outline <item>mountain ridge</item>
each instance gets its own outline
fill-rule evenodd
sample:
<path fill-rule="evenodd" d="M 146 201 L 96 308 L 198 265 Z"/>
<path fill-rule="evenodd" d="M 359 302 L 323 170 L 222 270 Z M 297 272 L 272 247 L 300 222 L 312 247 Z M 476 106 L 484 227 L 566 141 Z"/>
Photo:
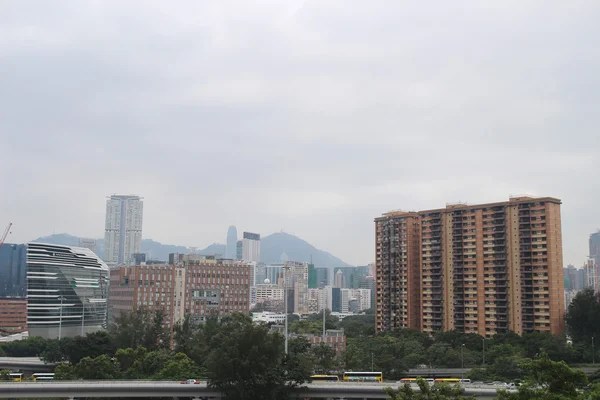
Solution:
<path fill-rule="evenodd" d="M 293 235 L 282 232 L 277 232 L 266 236 L 261 239 L 261 262 L 268 264 L 281 262 L 282 258 L 293 261 L 308 262 L 312 261 L 316 267 L 342 268 L 353 266 L 326 251 L 318 249 L 305 240 Z M 148 254 L 149 258 L 167 260 L 170 253 L 187 253 L 192 251 L 189 247 L 165 244 L 149 239 L 142 239 L 141 252 Z M 64 233 L 39 237 L 31 242 L 42 242 L 46 243 L 73 246 L 78 246 L 80 237 Z M 197 254 L 224 256 L 226 245 L 219 243 L 213 243 L 200 250 L 196 250 Z M 102 257 L 104 253 L 104 238 L 96 239 L 96 254 Z"/>

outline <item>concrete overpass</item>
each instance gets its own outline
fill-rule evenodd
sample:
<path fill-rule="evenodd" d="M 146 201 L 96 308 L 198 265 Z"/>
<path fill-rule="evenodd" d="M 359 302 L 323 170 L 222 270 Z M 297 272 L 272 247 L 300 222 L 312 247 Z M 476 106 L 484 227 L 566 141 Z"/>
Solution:
<path fill-rule="evenodd" d="M 432 376 L 441 377 L 460 377 L 468 372 L 472 368 L 433 368 L 431 369 L 425 368 L 421 369 L 409 369 L 409 371 L 404 374 L 407 377 L 419 377 L 417 376 L 426 377 Z M 598 367 L 588 367 L 574 368 L 578 370 L 581 370 L 587 374 L 591 375 L 600 369 L 600 363 Z"/>
<path fill-rule="evenodd" d="M 51 363 L 46 364 L 40 358 L 36 357 L 0 357 L 0 370 L 5 369 L 13 371 L 32 372 L 49 372 L 53 371 L 57 364 Z"/>
<path fill-rule="evenodd" d="M 143 381 L 52 381 L 50 382 L 16 382 L 0 383 L 0 398 L 76 398 L 149 397 L 176 397 L 209 398 L 219 399 L 222 397 L 220 391 L 207 387 L 205 382 L 198 384 L 183 384 L 179 382 Z M 308 384 L 294 390 L 294 397 L 301 398 L 369 399 L 388 399 L 388 396 L 382 390 L 386 387 L 398 388 L 399 384 L 393 383 L 376 384 L 372 383 L 341 383 L 328 383 Z M 496 387 L 468 387 L 465 395 L 477 395 L 478 399 L 486 400 L 496 398 Z"/>
<path fill-rule="evenodd" d="M 0 357 L 0 369 L 7 369 L 12 371 L 35 372 L 46 372 L 53 371 L 57 364 L 53 363 L 49 363 L 47 364 L 38 357 Z M 449 377 L 459 377 L 468 372 L 471 368 L 426 368 L 422 369 L 410 369 L 407 373 L 403 374 L 408 377 L 426 376 Z M 584 371 L 589 376 L 600 369 L 600 363 L 598 367 L 589 367 L 575 368 Z"/>

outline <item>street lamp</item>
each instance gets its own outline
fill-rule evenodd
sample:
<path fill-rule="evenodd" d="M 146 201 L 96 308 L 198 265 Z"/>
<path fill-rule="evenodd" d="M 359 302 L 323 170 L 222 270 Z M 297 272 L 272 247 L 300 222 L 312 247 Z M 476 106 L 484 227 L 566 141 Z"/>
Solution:
<path fill-rule="evenodd" d="M 463 352 L 465 344 L 462 344 L 461 347 L 461 368 L 465 369 L 464 368 L 464 350 Z"/>
<path fill-rule="evenodd" d="M 594 336 L 591 337 L 592 341 L 592 354 L 593 364 L 595 364 L 595 357 L 594 340 Z"/>
<path fill-rule="evenodd" d="M 374 354 L 372 351 L 371 356 L 371 372 L 374 372 Z"/>
<path fill-rule="evenodd" d="M 323 322 L 322 341 L 324 343 L 326 343 L 326 319 L 327 299 L 327 292 L 325 288 L 323 288 L 323 319 L 322 324 Z"/>
<path fill-rule="evenodd" d="M 285 353 L 287 356 L 288 352 L 288 303 L 287 282 L 286 271 L 289 267 L 284 266 L 283 268 L 284 300 L 285 325 L 284 331 L 285 337 Z"/>
<path fill-rule="evenodd" d="M 82 302 L 82 307 L 81 326 L 81 335 L 83 338 L 84 334 L 84 326 L 85 310 L 85 306 L 86 298 L 84 295 Z"/>
<path fill-rule="evenodd" d="M 62 336 L 62 323 L 63 305 L 63 301 L 66 300 L 62 295 L 59 297 L 60 303 L 59 324 L 58 339 L 60 340 Z"/>

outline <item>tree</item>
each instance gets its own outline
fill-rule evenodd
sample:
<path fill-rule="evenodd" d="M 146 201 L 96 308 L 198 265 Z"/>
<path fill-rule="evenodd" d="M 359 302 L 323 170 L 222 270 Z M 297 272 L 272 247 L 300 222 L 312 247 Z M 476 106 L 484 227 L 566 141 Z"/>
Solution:
<path fill-rule="evenodd" d="M 457 349 L 464 345 L 465 349 L 468 349 L 474 351 L 481 352 L 483 345 L 483 337 L 477 334 L 469 333 L 465 333 L 455 330 L 449 331 L 440 331 L 435 334 L 435 339 L 436 343 L 446 343 L 450 344 L 452 348 Z"/>
<path fill-rule="evenodd" d="M 161 348 L 168 348 L 170 345 L 170 333 L 164 326 L 164 310 L 159 310 L 151 311 L 147 309 L 139 309 L 133 312 L 129 313 L 123 312 L 116 318 L 114 322 L 109 328 L 109 332 L 114 341 L 115 348 L 135 348 L 141 345 L 151 351 Z"/>
<path fill-rule="evenodd" d="M 433 368 L 440 367 L 444 367 L 457 368 L 461 367 L 461 362 L 460 351 L 456 351 L 450 344 L 442 342 L 437 342 L 428 349 L 428 353 L 430 364 Z"/>
<path fill-rule="evenodd" d="M 0 381 L 10 381 L 10 371 L 8 370 L 0 370 Z"/>
<path fill-rule="evenodd" d="M 521 346 L 524 350 L 524 356 L 528 358 L 533 358 L 540 354 L 544 353 L 552 360 L 556 361 L 565 359 L 566 351 L 566 338 L 562 336 L 555 336 L 547 332 L 531 332 L 525 333 L 521 336 Z"/>
<path fill-rule="evenodd" d="M 38 357 L 44 352 L 49 341 L 43 338 L 33 336 L 35 337 L 29 337 L 25 339 L 4 343 L 2 344 L 2 348 L 6 356 L 11 357 Z"/>
<path fill-rule="evenodd" d="M 475 397 L 463 397 L 464 389 L 457 385 L 453 386 L 437 383 L 431 386 L 423 378 L 417 378 L 417 384 L 419 387 L 419 391 L 416 391 L 407 383 L 400 387 L 397 392 L 390 388 L 385 388 L 384 390 L 391 400 L 454 400 L 471 399 Z"/>
<path fill-rule="evenodd" d="M 291 322 L 299 321 L 300 319 L 300 317 L 296 314 L 293 313 L 289 313 L 288 316 L 288 323 L 293 323 Z"/>
<path fill-rule="evenodd" d="M 283 336 L 269 331 L 267 326 L 253 324 L 250 318 L 239 314 L 234 314 L 223 319 L 219 327 L 210 337 L 205 336 L 210 352 L 206 360 L 206 366 L 209 386 L 220 389 L 228 399 L 238 400 L 253 399 L 286 399 L 290 393 L 290 389 L 310 379 L 310 375 L 303 375 L 307 372 L 290 370 L 290 364 L 283 351 Z"/>
<path fill-rule="evenodd" d="M 335 329 L 335 327 L 336 326 L 339 321 L 338 317 L 331 315 L 331 310 L 327 309 L 326 310 L 326 325 L 330 325 L 334 327 L 326 329 Z M 310 314 L 307 319 L 310 321 L 321 321 L 322 323 L 323 317 L 323 311 L 322 309 L 319 313 L 315 314 Z"/>
<path fill-rule="evenodd" d="M 172 360 L 168 362 L 158 374 L 158 378 L 164 380 L 182 380 L 194 378 L 198 379 L 202 375 L 199 368 L 196 365 L 188 356 L 182 353 L 177 353 Z"/>
<path fill-rule="evenodd" d="M 470 369 L 465 375 L 465 378 L 467 378 L 474 382 L 477 381 L 490 381 L 495 380 L 494 376 L 492 374 L 489 370 L 488 368 L 472 368 L 474 369 Z"/>
<path fill-rule="evenodd" d="M 142 358 L 136 360 L 136 361 L 131 369 L 131 373 L 136 376 L 136 379 L 150 378 L 156 376 L 163 368 L 167 364 L 172 360 L 172 356 L 169 350 L 164 349 L 160 349 L 150 352 L 146 352 Z"/>
<path fill-rule="evenodd" d="M 520 365 L 525 361 L 523 356 L 524 352 L 522 348 L 514 346 L 510 344 L 501 344 L 493 346 L 489 349 L 486 355 L 487 367 L 482 369 L 469 370 L 468 377 L 473 380 L 495 380 L 510 381 L 522 377 L 523 372 Z"/>
<path fill-rule="evenodd" d="M 338 363 L 336 357 L 336 351 L 330 346 L 325 343 L 320 343 L 312 346 L 310 351 L 314 365 L 315 372 L 326 374 L 330 374 L 332 371 L 337 371 L 338 367 Z"/>
<path fill-rule="evenodd" d="M 176 352 L 181 352 L 187 354 L 191 351 L 191 346 L 193 345 L 194 337 L 194 332 L 197 327 L 193 322 L 190 314 L 186 314 L 183 320 L 177 323 L 174 328 L 174 348 Z"/>
<path fill-rule="evenodd" d="M 149 349 L 164 349 L 170 347 L 170 332 L 164 327 L 165 315 L 164 308 L 159 310 L 155 310 L 151 315 L 151 323 L 146 328 L 143 345 Z"/>
<path fill-rule="evenodd" d="M 48 342 L 48 343 L 44 351 L 40 354 L 40 358 L 46 363 L 57 363 L 63 361 L 65 357 L 63 352 L 61 349 L 60 341 L 56 340 L 52 340 Z"/>
<path fill-rule="evenodd" d="M 102 380 L 119 379 L 121 375 L 118 365 L 108 355 L 103 355 L 95 358 L 85 357 L 74 367 L 74 372 L 77 377 L 84 380 Z"/>
<path fill-rule="evenodd" d="M 542 354 L 540 357 L 525 363 L 521 366 L 525 372 L 526 376 L 524 384 L 518 388 L 517 392 L 511 392 L 504 390 L 498 391 L 498 399 L 503 400 L 556 400 L 579 399 L 582 390 L 587 384 L 587 377 L 583 371 L 570 369 L 565 362 L 561 361 L 560 362 L 552 361 L 546 354 Z"/>
<path fill-rule="evenodd" d="M 72 380 L 76 379 L 75 367 L 71 365 L 62 363 L 64 364 L 60 364 L 55 368 L 54 373 L 54 379 L 57 380 Z"/>
<path fill-rule="evenodd" d="M 287 372 L 287 379 L 293 382 L 301 382 L 307 379 L 313 372 L 313 361 L 311 357 L 311 344 L 307 338 L 300 336 L 301 337 L 291 338 L 288 343 L 288 354 L 285 359 L 285 365 Z"/>
<path fill-rule="evenodd" d="M 347 338 L 351 338 L 365 336 L 373 336 L 375 333 L 375 323 L 366 323 L 354 317 L 347 317 L 339 323 L 339 327 L 343 329 L 345 334 Z"/>
<path fill-rule="evenodd" d="M 566 315 L 566 323 L 568 333 L 575 344 L 583 343 L 591 347 L 591 337 L 600 337 L 600 295 L 594 293 L 593 289 L 586 289 L 578 292 L 568 307 Z"/>
<path fill-rule="evenodd" d="M 101 331 L 90 333 L 84 336 L 79 336 L 72 338 L 67 337 L 60 340 L 48 340 L 46 348 L 41 357 L 47 362 L 59 362 L 67 360 L 73 365 L 77 364 L 80 360 L 86 357 L 94 358 L 104 354 L 108 355 L 112 357 L 116 350 L 112 337 L 107 332 Z"/>

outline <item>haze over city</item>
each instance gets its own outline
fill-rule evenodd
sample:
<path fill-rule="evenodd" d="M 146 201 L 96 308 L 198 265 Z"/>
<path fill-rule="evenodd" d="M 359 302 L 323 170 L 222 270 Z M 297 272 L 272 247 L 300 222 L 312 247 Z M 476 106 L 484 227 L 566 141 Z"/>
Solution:
<path fill-rule="evenodd" d="M 8 181 L 0 198 L 0 226 L 14 222 L 9 242 L 25 242 L 54 232 L 101 238 L 104 231 L 106 197 L 113 193 L 135 193 L 144 197 L 144 237 L 171 244 L 203 247 L 215 241 L 224 242 L 228 225 L 265 235 L 284 229 L 356 266 L 374 262 L 374 218 L 391 209 L 417 210 L 439 208 L 450 202 L 482 203 L 507 200 L 509 195 L 528 194 L 561 198 L 564 264 L 581 265 L 588 252 L 588 235 L 600 227 L 597 216 L 599 139 L 597 105 L 600 100 L 597 73 L 600 61 L 594 38 L 598 37 L 599 2 L 503 2 L 480 4 L 464 1 L 411 4 L 387 1 L 354 2 L 344 1 L 94 2 L 36 3 L 5 1 L 0 18 L 0 119 L 3 131 L 0 161 Z"/>

